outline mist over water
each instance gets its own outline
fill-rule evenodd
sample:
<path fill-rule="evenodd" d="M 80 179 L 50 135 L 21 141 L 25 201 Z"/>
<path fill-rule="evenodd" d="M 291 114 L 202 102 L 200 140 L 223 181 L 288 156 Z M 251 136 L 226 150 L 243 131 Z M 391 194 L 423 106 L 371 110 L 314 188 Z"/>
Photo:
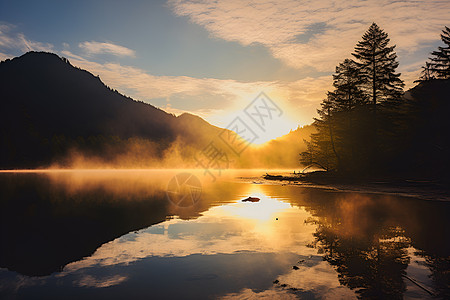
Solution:
<path fill-rule="evenodd" d="M 134 168 L 141 169 L 202 168 L 205 164 L 217 166 L 217 162 L 211 160 L 211 151 L 215 152 L 215 156 L 220 158 L 220 169 L 256 169 L 260 168 L 273 169 L 297 169 L 301 168 L 299 161 L 299 153 L 307 149 L 303 139 L 309 139 L 309 135 L 316 130 L 311 126 L 305 126 L 278 138 L 259 145 L 253 144 L 229 130 L 216 128 L 208 124 L 206 127 L 198 126 L 189 127 L 187 123 L 185 130 L 187 130 L 186 135 L 177 138 L 173 141 L 168 140 L 155 142 L 147 139 L 135 138 L 115 141 L 113 136 L 111 141 L 102 144 L 101 148 L 94 151 L 90 151 L 79 146 L 71 146 L 59 155 L 55 155 L 50 164 L 43 164 L 39 167 L 54 169 L 62 168 L 75 169 Z"/>

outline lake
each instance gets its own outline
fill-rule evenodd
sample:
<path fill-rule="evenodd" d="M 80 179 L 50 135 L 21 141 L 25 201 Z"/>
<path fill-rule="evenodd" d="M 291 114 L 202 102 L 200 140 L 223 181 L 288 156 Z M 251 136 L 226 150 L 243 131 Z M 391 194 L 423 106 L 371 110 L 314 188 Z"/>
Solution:
<path fill-rule="evenodd" d="M 320 188 L 295 184 L 273 183 L 262 179 L 263 170 L 227 170 L 215 179 L 200 170 L 96 170 L 45 171 L 0 173 L 1 244 L 0 249 L 0 299 L 250 299 L 257 298 L 278 299 L 353 299 L 450 298 L 450 202 L 428 201 L 385 194 L 344 192 L 329 188 Z M 242 201 L 253 196 L 253 201 Z"/>

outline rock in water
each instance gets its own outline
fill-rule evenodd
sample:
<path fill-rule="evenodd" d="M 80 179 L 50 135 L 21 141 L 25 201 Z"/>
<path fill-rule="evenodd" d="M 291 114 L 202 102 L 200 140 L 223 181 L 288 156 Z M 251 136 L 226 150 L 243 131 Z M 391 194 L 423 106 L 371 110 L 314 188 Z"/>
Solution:
<path fill-rule="evenodd" d="M 260 200 L 260 198 L 254 197 L 249 197 L 241 201 L 246 202 L 259 202 Z"/>

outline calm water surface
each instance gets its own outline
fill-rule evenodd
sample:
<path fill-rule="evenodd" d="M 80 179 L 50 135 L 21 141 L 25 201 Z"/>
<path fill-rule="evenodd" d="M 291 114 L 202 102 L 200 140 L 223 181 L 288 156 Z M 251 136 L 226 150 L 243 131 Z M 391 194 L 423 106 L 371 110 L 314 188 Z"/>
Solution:
<path fill-rule="evenodd" d="M 229 171 L 214 182 L 201 171 L 183 171 L 196 176 L 200 180 L 183 185 L 183 176 L 177 177 L 178 189 L 173 186 L 173 177 L 182 171 L 176 170 L 125 170 L 121 171 L 83 171 L 16 173 L 0 173 L 0 299 L 122 299 L 251 299 L 255 298 L 280 299 L 343 299 L 450 298 L 450 220 L 450 203 L 427 201 L 383 195 L 344 192 L 295 185 L 269 184 L 260 178 L 263 171 Z M 260 198 L 259 202 L 243 202 L 249 196 Z"/>

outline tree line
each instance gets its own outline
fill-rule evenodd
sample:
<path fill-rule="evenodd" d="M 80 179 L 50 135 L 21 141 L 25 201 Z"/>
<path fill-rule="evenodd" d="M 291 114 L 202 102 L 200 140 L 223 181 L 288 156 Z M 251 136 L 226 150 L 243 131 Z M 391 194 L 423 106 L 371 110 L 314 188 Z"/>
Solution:
<path fill-rule="evenodd" d="M 424 125 L 420 129 L 426 128 L 424 119 L 436 117 L 436 121 L 440 120 L 440 108 L 448 109 L 448 104 L 443 104 L 442 87 L 437 87 L 424 98 L 434 97 L 438 103 L 431 108 L 416 90 L 414 98 L 403 91 L 404 83 L 396 70 L 399 65 L 395 51 L 395 45 L 391 45 L 388 35 L 377 24 L 373 23 L 355 46 L 352 58 L 347 58 L 337 66 L 333 79 L 333 90 L 328 92 L 326 98 L 322 101 L 318 110 L 318 117 L 314 119 L 315 133 L 311 135 L 310 141 L 305 141 L 308 149 L 300 154 L 300 162 L 307 166 L 315 165 L 323 169 L 341 174 L 354 174 L 358 176 L 362 174 L 375 175 L 396 169 L 419 169 L 417 162 L 412 163 L 416 168 L 407 167 L 408 159 L 414 159 L 414 155 L 409 147 L 415 143 L 415 139 L 423 139 L 414 132 L 420 132 L 416 125 Z M 448 89 L 450 74 L 450 29 L 446 26 L 441 37 L 447 47 L 439 47 L 437 51 L 432 52 L 432 56 L 424 68 L 424 72 L 419 80 L 423 82 L 427 81 L 444 80 Z M 437 136 L 432 142 L 448 155 L 448 142 Z"/>
<path fill-rule="evenodd" d="M 440 36 L 446 47 L 439 46 L 437 50 L 432 52 L 429 59 L 422 68 L 422 72 L 420 78 L 417 82 L 427 81 L 433 79 L 446 79 L 450 78 L 450 28 L 446 26 L 445 27 Z"/>

